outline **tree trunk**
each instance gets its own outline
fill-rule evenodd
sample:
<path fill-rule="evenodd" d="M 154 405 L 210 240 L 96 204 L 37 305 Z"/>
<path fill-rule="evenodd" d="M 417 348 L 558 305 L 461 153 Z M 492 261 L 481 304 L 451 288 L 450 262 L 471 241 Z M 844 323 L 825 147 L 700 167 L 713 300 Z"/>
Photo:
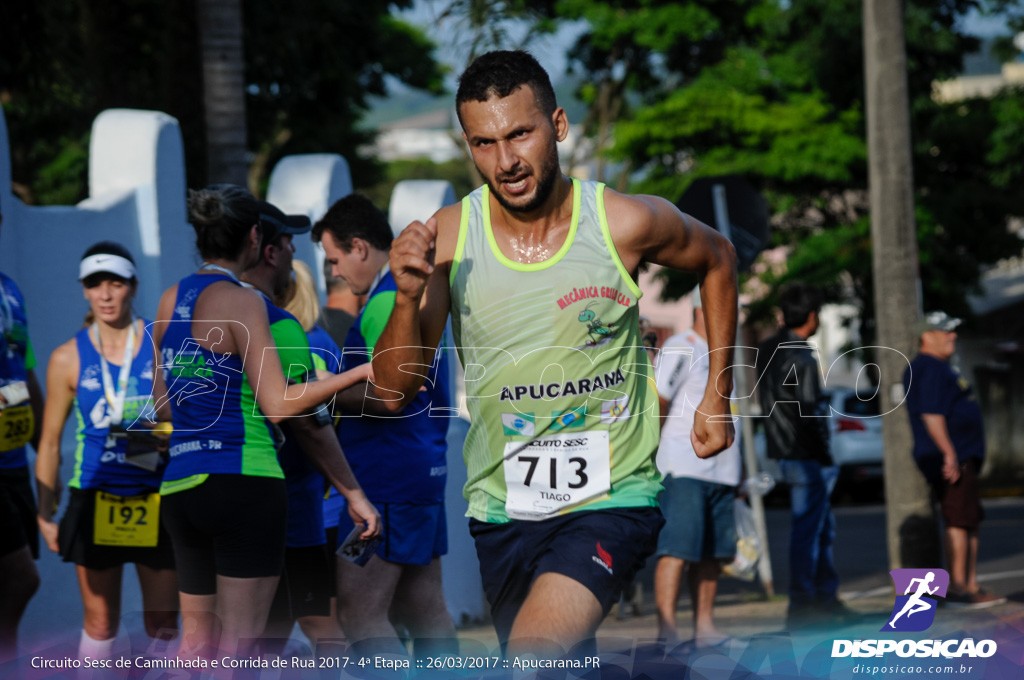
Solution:
<path fill-rule="evenodd" d="M 202 62 L 204 104 L 208 160 L 207 165 L 207 183 L 230 183 L 247 186 L 248 174 L 244 66 L 241 0 L 197 0 Z"/>
<path fill-rule="evenodd" d="M 895 409 L 903 400 L 902 376 L 907 362 L 897 353 L 882 348 L 893 348 L 909 359 L 916 354 L 918 341 L 912 326 L 921 313 L 918 255 L 916 239 L 903 10 L 902 0 L 863 0 L 866 98 L 869 154 L 870 205 L 877 335 L 877 362 L 879 366 L 883 421 L 884 458 L 889 560 L 891 569 L 935 567 L 941 563 L 937 527 L 927 484 L 912 459 L 913 440 L 905 408 Z"/>

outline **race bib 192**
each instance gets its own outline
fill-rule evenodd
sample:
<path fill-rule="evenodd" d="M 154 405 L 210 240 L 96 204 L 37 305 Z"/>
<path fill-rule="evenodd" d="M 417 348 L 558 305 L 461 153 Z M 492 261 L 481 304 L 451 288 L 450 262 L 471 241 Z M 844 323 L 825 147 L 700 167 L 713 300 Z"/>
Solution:
<path fill-rule="evenodd" d="M 156 493 L 130 497 L 122 497 L 97 491 L 96 496 L 94 523 L 94 543 L 98 545 L 136 547 L 157 547 L 159 536 L 159 523 L 160 495 Z"/>

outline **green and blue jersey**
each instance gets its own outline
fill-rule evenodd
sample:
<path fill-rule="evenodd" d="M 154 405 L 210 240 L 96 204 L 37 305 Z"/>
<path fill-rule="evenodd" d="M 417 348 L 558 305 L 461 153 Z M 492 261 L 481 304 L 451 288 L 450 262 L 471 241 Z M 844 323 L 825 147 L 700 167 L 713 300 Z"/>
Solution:
<path fill-rule="evenodd" d="M 161 341 L 161 367 L 171 408 L 173 429 L 170 442 L 170 459 L 164 474 L 161 494 L 165 495 L 197 486 L 205 481 L 209 474 L 233 474 L 277 478 L 284 476 L 278 462 L 272 425 L 259 409 L 253 389 L 246 378 L 240 356 L 236 353 L 219 353 L 201 346 L 192 333 L 192 317 L 197 299 L 211 284 L 224 281 L 238 282 L 223 274 L 193 274 L 179 282 L 173 314 Z M 205 340 L 216 347 L 226 329 L 217 327 Z"/>

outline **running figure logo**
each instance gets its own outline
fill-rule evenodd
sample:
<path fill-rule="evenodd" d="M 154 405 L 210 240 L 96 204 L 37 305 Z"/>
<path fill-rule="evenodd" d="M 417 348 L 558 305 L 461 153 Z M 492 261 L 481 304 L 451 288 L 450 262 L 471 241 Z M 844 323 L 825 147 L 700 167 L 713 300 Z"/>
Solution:
<path fill-rule="evenodd" d="M 880 631 L 920 632 L 925 630 L 933 624 L 938 601 L 929 596 L 945 597 L 949 582 L 949 574 L 943 569 L 898 569 L 890 571 L 897 593 L 903 591 L 903 595 L 897 595 L 890 619 Z"/>

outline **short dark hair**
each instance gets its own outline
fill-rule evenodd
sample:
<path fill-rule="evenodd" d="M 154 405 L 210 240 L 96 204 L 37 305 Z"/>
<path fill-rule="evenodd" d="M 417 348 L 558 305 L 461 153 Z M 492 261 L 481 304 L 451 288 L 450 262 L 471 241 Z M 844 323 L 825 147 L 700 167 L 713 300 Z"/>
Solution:
<path fill-rule="evenodd" d="M 819 312 L 823 301 L 823 296 L 818 288 L 807 284 L 799 283 L 788 284 L 781 292 L 779 305 L 783 315 L 783 323 L 788 329 L 797 328 L 805 324 L 811 312 Z"/>
<path fill-rule="evenodd" d="M 460 77 L 456 98 L 456 112 L 461 123 L 461 104 L 470 101 L 484 102 L 492 97 L 505 98 L 526 84 L 530 86 L 539 109 L 547 116 L 551 116 L 557 108 L 556 98 L 548 74 L 532 55 L 525 51 L 514 51 L 494 51 L 486 53 L 475 59 L 466 69 Z"/>
<path fill-rule="evenodd" d="M 379 250 L 389 250 L 393 239 L 392 229 L 385 215 L 365 195 L 353 193 L 335 202 L 327 212 L 312 228 L 312 237 L 315 242 L 320 242 L 325 231 L 330 232 L 333 240 L 347 253 L 351 250 L 353 238 L 359 238 Z"/>

